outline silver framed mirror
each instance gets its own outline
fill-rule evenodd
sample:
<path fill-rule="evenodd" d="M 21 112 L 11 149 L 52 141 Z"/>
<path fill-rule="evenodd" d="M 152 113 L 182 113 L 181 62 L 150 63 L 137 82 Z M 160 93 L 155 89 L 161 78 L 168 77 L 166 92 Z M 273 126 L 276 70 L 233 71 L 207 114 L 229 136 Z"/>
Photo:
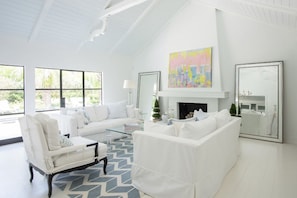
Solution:
<path fill-rule="evenodd" d="M 255 63 L 247 64 L 239 64 L 235 65 L 236 73 L 236 79 L 235 102 L 237 108 L 237 112 L 241 115 L 242 121 L 240 132 L 240 137 L 245 137 L 276 142 L 283 142 L 282 110 L 283 108 L 283 61 L 276 61 L 274 62 Z"/>
<path fill-rule="evenodd" d="M 158 93 L 160 85 L 160 76 L 161 72 L 159 71 L 153 71 L 151 72 L 140 72 L 138 75 L 138 79 L 137 102 L 136 106 L 140 111 L 144 120 L 150 120 L 152 111 L 153 104 L 154 100 Z"/>

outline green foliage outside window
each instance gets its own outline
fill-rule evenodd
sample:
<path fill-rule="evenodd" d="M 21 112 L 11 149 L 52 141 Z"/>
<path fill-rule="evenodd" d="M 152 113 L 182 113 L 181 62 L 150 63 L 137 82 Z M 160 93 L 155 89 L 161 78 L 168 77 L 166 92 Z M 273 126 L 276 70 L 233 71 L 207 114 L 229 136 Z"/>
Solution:
<path fill-rule="evenodd" d="M 24 112 L 24 90 L 23 81 L 24 83 L 23 76 L 23 67 L 18 66 L 14 66 L 0 65 L 0 102 L 1 106 L 0 110 L 0 114 L 4 114 L 17 113 Z"/>

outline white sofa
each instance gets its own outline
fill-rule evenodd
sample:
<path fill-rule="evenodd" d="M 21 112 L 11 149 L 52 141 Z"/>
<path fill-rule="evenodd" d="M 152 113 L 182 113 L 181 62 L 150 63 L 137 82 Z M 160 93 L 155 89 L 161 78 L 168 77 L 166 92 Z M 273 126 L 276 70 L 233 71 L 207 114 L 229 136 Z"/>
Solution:
<path fill-rule="evenodd" d="M 58 120 L 60 132 L 64 134 L 68 133 L 72 136 L 80 136 L 85 137 L 99 141 L 106 141 L 106 135 L 105 130 L 108 128 L 112 128 L 121 126 L 128 123 L 134 123 L 139 121 L 138 110 L 131 105 L 126 105 L 126 102 L 118 102 L 112 103 L 105 105 L 89 106 L 82 108 L 72 109 L 62 109 L 60 115 L 52 115 L 50 116 Z M 117 137 L 115 133 L 114 138 L 122 136 L 119 133 Z"/>
<path fill-rule="evenodd" d="M 154 127 L 150 131 L 145 128 L 144 131 L 137 131 L 133 133 L 134 151 L 134 160 L 131 173 L 132 183 L 139 190 L 155 198 L 208 198 L 213 197 L 218 190 L 225 176 L 237 161 L 239 154 L 239 134 L 241 119 L 237 117 L 232 117 L 226 114 L 227 110 L 222 111 L 201 121 L 193 122 L 178 123 L 175 127 L 166 125 Z M 179 126 L 179 131 L 172 132 Z M 193 130 L 193 135 L 188 131 Z"/>

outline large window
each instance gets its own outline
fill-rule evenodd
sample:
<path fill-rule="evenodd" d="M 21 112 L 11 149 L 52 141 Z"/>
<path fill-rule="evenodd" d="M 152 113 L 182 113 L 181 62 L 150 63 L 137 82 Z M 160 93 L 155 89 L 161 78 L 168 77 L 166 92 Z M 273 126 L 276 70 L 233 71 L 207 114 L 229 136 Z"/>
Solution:
<path fill-rule="evenodd" d="M 2 140 L 13 139 L 21 136 L 17 120 L 18 117 L 24 115 L 24 68 L 21 66 L 16 66 L 0 65 L 0 141 L 1 139 L 0 145 L 2 144 Z"/>
<path fill-rule="evenodd" d="M 60 70 L 54 69 L 46 69 L 36 68 L 35 71 L 35 85 L 36 89 L 35 98 L 35 107 L 37 111 L 53 110 L 61 108 L 60 107 Z"/>
<path fill-rule="evenodd" d="M 95 104 L 101 104 L 102 102 L 102 81 L 102 77 L 101 73 L 91 72 L 84 72 L 84 85 L 85 89 L 84 90 L 85 106 L 87 106 Z"/>
<path fill-rule="evenodd" d="M 55 110 L 61 107 L 79 107 L 97 104 L 101 104 L 102 98 L 102 74 L 98 72 L 73 71 L 67 70 L 37 68 L 36 68 L 35 71 L 36 97 L 35 96 L 36 111 L 42 111 Z"/>
<path fill-rule="evenodd" d="M 24 113 L 24 82 L 23 67 L 17 66 L 10 66 L 0 65 L 0 114 L 3 115 L 22 113 Z"/>
<path fill-rule="evenodd" d="M 68 71 L 62 70 L 62 97 L 65 101 L 65 106 L 68 107 L 82 107 L 83 105 L 83 72 L 79 71 Z"/>

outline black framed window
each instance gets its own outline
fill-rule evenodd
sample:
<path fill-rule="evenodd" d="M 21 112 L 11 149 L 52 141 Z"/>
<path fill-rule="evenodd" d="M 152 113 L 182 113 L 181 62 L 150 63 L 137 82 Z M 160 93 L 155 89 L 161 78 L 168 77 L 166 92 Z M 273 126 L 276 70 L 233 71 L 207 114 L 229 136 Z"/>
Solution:
<path fill-rule="evenodd" d="M 94 72 L 84 72 L 84 92 L 85 106 L 87 106 L 97 104 L 102 104 L 102 73 Z"/>
<path fill-rule="evenodd" d="M 21 131 L 20 131 L 17 118 L 24 115 L 25 110 L 24 103 L 25 105 L 24 86 L 24 67 L 22 66 L 4 65 L 0 65 L 0 145 L 21 141 Z"/>
<path fill-rule="evenodd" d="M 54 69 L 40 68 L 35 68 L 35 83 L 36 87 L 35 98 L 35 107 L 36 111 L 45 111 L 56 110 L 62 107 L 72 108 L 98 104 L 102 104 L 102 72 L 92 72 L 69 70 Z"/>
<path fill-rule="evenodd" d="M 0 115 L 7 115 L 24 113 L 24 68 L 21 66 L 14 66 L 0 65 Z"/>
<path fill-rule="evenodd" d="M 81 107 L 84 105 L 83 102 L 83 72 L 81 71 L 72 71 L 62 70 L 61 76 L 61 80 L 62 88 L 61 87 L 62 93 L 62 97 L 64 101 L 65 99 L 65 106 L 68 107 Z"/>
<path fill-rule="evenodd" d="M 35 110 L 37 111 L 41 111 L 56 110 L 60 108 L 60 70 L 58 69 L 52 69 L 36 68 L 35 71 L 35 86 L 36 90 L 35 95 Z"/>

